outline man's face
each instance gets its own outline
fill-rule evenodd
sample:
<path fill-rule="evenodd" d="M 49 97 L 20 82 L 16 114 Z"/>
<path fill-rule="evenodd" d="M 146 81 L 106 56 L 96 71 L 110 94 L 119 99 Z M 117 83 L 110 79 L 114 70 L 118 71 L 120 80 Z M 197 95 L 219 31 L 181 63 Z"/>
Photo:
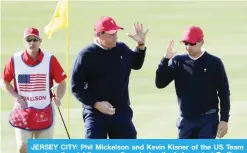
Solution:
<path fill-rule="evenodd" d="M 190 55 L 194 55 L 200 52 L 201 50 L 201 48 L 204 42 L 202 39 L 201 41 L 200 41 L 196 43 L 192 43 L 184 41 L 183 44 L 184 42 L 185 48 L 188 52 Z"/>
<path fill-rule="evenodd" d="M 108 47 L 109 48 L 115 47 L 116 46 L 117 38 L 117 32 L 111 34 L 106 32 L 103 32 L 99 34 L 99 37 L 104 46 Z"/>
<path fill-rule="evenodd" d="M 40 44 L 42 41 L 41 39 L 35 36 L 29 36 L 25 38 L 25 45 L 27 49 L 32 50 L 39 50 Z"/>

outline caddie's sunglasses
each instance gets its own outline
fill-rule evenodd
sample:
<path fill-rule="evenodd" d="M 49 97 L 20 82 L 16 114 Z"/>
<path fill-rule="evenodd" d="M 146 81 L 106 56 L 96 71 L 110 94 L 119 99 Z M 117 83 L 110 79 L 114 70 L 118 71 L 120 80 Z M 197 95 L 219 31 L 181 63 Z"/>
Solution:
<path fill-rule="evenodd" d="M 40 40 L 41 39 L 35 38 L 31 39 L 30 37 L 30 39 L 26 39 L 27 42 L 31 42 L 32 41 L 36 42 Z"/>

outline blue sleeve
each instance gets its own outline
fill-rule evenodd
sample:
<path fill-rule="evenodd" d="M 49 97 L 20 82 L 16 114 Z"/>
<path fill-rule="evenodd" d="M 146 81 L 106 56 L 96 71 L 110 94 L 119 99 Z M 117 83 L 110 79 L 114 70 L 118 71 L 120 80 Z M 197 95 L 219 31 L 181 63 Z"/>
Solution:
<path fill-rule="evenodd" d="M 126 51 L 127 49 L 128 53 L 130 53 L 131 58 L 132 62 L 131 67 L 132 69 L 137 70 L 141 69 L 143 65 L 146 53 L 146 46 L 144 50 L 141 50 L 137 48 L 136 47 L 134 51 L 129 48 L 126 44 L 122 43 L 122 44 Z"/>
<path fill-rule="evenodd" d="M 84 104 L 89 106 L 93 106 L 96 102 L 96 100 L 94 100 L 92 95 L 90 95 L 87 91 L 87 79 L 90 71 L 89 70 L 90 62 L 89 64 L 90 59 L 89 58 L 85 52 L 81 51 L 76 58 L 73 69 L 72 70 L 71 83 L 71 87 L 72 93 L 75 97 L 78 100 Z"/>
<path fill-rule="evenodd" d="M 216 80 L 216 85 L 218 93 L 218 96 L 220 100 L 220 116 L 221 114 L 220 120 L 228 122 L 229 118 L 230 106 L 230 94 L 228 78 L 223 64 L 221 60 L 219 59 L 218 65 L 217 68 L 217 75 L 218 73 Z"/>
<path fill-rule="evenodd" d="M 174 80 L 175 76 L 176 61 L 175 58 L 169 59 L 164 57 L 161 61 L 157 68 L 156 73 L 155 84 L 157 88 L 164 88 L 170 84 L 170 82 L 172 82 Z"/>

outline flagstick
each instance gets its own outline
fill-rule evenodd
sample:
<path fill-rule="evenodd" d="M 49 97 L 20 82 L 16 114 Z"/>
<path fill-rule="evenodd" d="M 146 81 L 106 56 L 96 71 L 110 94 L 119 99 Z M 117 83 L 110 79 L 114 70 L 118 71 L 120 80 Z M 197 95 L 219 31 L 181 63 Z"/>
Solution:
<path fill-rule="evenodd" d="M 66 32 L 66 36 L 67 34 L 66 39 L 67 49 L 66 54 L 67 52 L 66 57 L 66 62 L 67 76 L 69 81 L 67 81 L 66 85 L 67 87 L 66 98 L 67 96 L 66 100 L 67 98 L 68 114 L 68 131 L 70 131 L 70 105 L 69 92 L 67 91 L 70 91 L 69 80 L 70 82 L 70 70 L 69 72 L 70 68 L 69 70 L 70 60 L 70 27 L 69 22 L 70 24 L 69 19 L 69 3 L 68 1 L 68 6 L 67 21 L 68 27 L 65 29 L 67 29 Z"/>
<path fill-rule="evenodd" d="M 59 0 L 57 4 L 56 8 L 53 14 L 51 21 L 45 27 L 45 32 L 48 36 L 48 39 L 51 39 L 52 34 L 56 31 L 62 28 L 66 28 L 66 65 L 67 81 L 66 86 L 67 89 L 66 96 L 65 96 L 67 101 L 68 111 L 68 132 L 70 128 L 70 104 L 69 93 L 68 91 L 70 91 L 69 85 L 70 77 L 70 70 L 69 72 L 70 66 L 70 39 L 69 14 L 69 0 Z"/>

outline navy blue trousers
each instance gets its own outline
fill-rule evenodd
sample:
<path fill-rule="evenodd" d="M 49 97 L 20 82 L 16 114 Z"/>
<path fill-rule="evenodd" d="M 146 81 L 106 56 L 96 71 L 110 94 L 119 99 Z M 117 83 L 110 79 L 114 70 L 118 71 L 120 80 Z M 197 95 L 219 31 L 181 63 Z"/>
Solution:
<path fill-rule="evenodd" d="M 117 108 L 114 115 L 107 115 L 102 113 L 95 109 L 91 110 L 85 109 L 83 109 L 83 118 L 85 125 L 85 138 L 90 139 L 105 139 L 109 138 L 110 139 L 136 139 L 137 136 L 137 132 L 134 125 L 132 121 L 133 113 L 132 109 L 129 106 L 128 108 L 119 110 Z"/>
<path fill-rule="evenodd" d="M 211 114 L 202 115 L 197 119 L 188 119 L 184 117 L 179 117 L 177 121 L 178 134 L 178 138 L 181 139 L 215 139 L 217 134 L 217 129 L 219 122 L 219 117 L 217 113 L 215 113 Z"/>

